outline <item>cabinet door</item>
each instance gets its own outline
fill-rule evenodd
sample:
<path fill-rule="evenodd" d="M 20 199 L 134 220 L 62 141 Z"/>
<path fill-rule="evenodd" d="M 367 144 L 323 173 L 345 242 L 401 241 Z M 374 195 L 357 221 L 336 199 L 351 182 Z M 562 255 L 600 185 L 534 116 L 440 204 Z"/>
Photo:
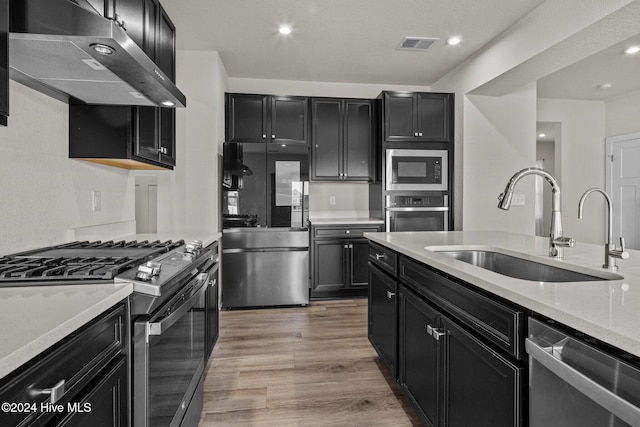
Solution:
<path fill-rule="evenodd" d="M 266 142 L 268 129 L 266 125 L 267 121 L 268 96 L 262 95 L 230 94 L 227 98 L 227 140 L 231 142 Z"/>
<path fill-rule="evenodd" d="M 442 387 L 442 367 L 443 351 L 440 341 L 436 340 L 428 332 L 428 327 L 438 327 L 439 313 L 427 304 L 406 287 L 401 285 L 400 289 L 399 364 L 399 378 L 401 388 L 409 398 L 421 419 L 427 426 L 432 427 L 441 425 Z M 477 424 L 471 422 L 468 426 Z"/>
<path fill-rule="evenodd" d="M 368 239 L 352 239 L 349 241 L 350 257 L 350 283 L 351 287 L 367 287 L 369 275 L 368 268 L 368 254 L 369 252 Z"/>
<path fill-rule="evenodd" d="M 522 407 L 522 395 L 524 376 L 524 368 L 517 366 L 459 327 L 457 323 L 443 316 L 442 320 L 447 333 L 448 354 L 446 363 L 447 373 L 446 425 L 453 427 L 477 426 L 482 427 L 512 427 L 524 425 Z"/>
<path fill-rule="evenodd" d="M 306 144 L 308 140 L 308 97 L 273 96 L 271 102 L 271 142 L 283 144 L 292 143 L 301 143 Z"/>
<path fill-rule="evenodd" d="M 348 249 L 348 243 L 343 240 L 327 240 L 325 241 L 314 241 L 313 245 L 314 253 L 314 272 L 312 284 L 313 291 L 329 291 L 343 289 L 347 287 L 346 278 L 346 252 Z"/>
<path fill-rule="evenodd" d="M 156 48 L 156 57 L 155 61 L 159 68 L 168 76 L 170 80 L 175 82 L 175 27 L 164 9 L 160 5 L 158 16 L 158 28 Z"/>
<path fill-rule="evenodd" d="M 398 322 L 397 285 L 394 279 L 390 277 L 372 264 L 369 268 L 368 334 L 370 340 L 377 351 L 381 359 L 388 367 L 394 379 L 397 379 L 397 326 Z"/>
<path fill-rule="evenodd" d="M 342 171 L 341 165 L 342 161 L 342 146 L 341 142 L 342 116 L 342 105 L 341 100 L 333 99 L 312 99 L 312 106 L 312 164 L 311 179 L 316 180 L 340 180 Z"/>
<path fill-rule="evenodd" d="M 160 158 L 160 162 L 169 165 L 175 166 L 176 163 L 175 158 L 175 124 L 176 110 L 171 108 L 159 108 L 160 132 L 159 138 Z"/>
<path fill-rule="evenodd" d="M 9 82 L 8 59 L 8 52 L 9 46 L 8 41 L 9 19 L 9 0 L 0 0 L 0 125 L 7 125 L 7 117 L 9 114 Z"/>
<path fill-rule="evenodd" d="M 437 93 L 419 93 L 416 95 L 418 110 L 417 119 L 418 123 L 417 128 L 419 141 L 432 142 L 448 142 L 450 139 L 449 133 L 450 109 L 450 95 Z"/>
<path fill-rule="evenodd" d="M 157 38 L 158 28 L 158 21 L 160 5 L 157 0 L 144 0 L 145 7 L 144 10 L 144 45 L 143 49 L 148 56 L 155 62 L 156 60 Z"/>
<path fill-rule="evenodd" d="M 373 138 L 373 105 L 371 101 L 358 101 L 346 100 L 344 111 L 344 178 L 351 181 L 368 181 L 372 176 L 371 172 L 372 160 L 371 161 Z"/>
<path fill-rule="evenodd" d="M 74 411 L 68 413 L 63 419 L 53 422 L 53 425 L 63 427 L 82 426 L 108 426 L 119 427 L 128 425 L 128 410 L 129 402 L 126 358 L 122 356 L 112 363 L 87 389 L 82 395 L 74 398 L 67 404 L 73 406 Z"/>
<path fill-rule="evenodd" d="M 384 93 L 384 140 L 388 142 L 403 141 L 414 141 L 416 137 L 414 94 L 409 92 L 402 92 L 398 93 Z"/>
<path fill-rule="evenodd" d="M 115 13 L 120 20 L 124 21 L 124 27 L 128 36 L 141 48 L 145 49 L 145 29 L 144 25 L 145 21 L 145 0 L 113 0 Z"/>
<path fill-rule="evenodd" d="M 137 107 L 136 130 L 136 141 L 134 155 L 150 160 L 159 161 L 158 132 L 158 125 L 159 119 L 157 107 Z"/>

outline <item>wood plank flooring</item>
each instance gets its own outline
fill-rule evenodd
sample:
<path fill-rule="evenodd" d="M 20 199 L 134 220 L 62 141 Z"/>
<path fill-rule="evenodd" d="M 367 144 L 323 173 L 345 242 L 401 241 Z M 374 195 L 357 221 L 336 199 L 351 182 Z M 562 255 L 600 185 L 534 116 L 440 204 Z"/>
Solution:
<path fill-rule="evenodd" d="M 419 426 L 420 422 L 393 379 L 389 376 L 367 338 L 367 299 L 312 302 L 308 307 L 252 310 L 224 311 L 220 313 L 220 335 L 205 377 L 204 390 L 204 406 L 199 426 L 306 426 Z"/>

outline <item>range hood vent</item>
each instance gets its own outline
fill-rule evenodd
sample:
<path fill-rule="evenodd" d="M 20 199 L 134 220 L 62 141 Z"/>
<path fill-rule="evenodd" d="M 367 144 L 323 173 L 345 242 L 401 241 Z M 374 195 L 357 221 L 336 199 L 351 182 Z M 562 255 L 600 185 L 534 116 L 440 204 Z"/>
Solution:
<path fill-rule="evenodd" d="M 175 85 L 115 21 L 106 18 L 95 12 L 68 0 L 22 0 L 11 2 L 10 53 L 11 78 L 46 94 L 67 102 L 80 102 L 88 104 L 162 106 L 186 107 L 186 98 Z"/>
<path fill-rule="evenodd" d="M 404 37 L 397 49 L 404 50 L 425 51 L 431 48 L 432 45 L 440 39 L 438 38 L 416 37 Z"/>

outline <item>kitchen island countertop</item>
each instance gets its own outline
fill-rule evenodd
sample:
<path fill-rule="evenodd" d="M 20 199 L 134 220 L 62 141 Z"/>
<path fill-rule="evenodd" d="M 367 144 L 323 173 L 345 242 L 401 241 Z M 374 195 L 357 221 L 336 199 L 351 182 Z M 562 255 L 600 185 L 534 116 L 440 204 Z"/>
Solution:
<path fill-rule="evenodd" d="M 132 283 L 100 283 L 98 284 L 79 284 L 12 287 L 0 288 L 0 323 L 2 327 L 2 344 L 0 348 L 0 379 L 8 374 L 93 319 L 131 294 L 132 290 Z"/>
<path fill-rule="evenodd" d="M 346 217 L 342 218 L 310 218 L 311 225 L 370 225 L 377 225 L 384 224 L 384 220 L 380 219 L 373 218 L 351 217 Z"/>
<path fill-rule="evenodd" d="M 607 274 L 608 270 L 601 268 L 605 246 L 578 242 L 574 248 L 565 248 L 565 260 L 554 260 L 548 257 L 548 238 L 513 233 L 489 231 L 454 231 L 450 232 L 421 232 L 365 233 L 365 237 L 373 241 L 500 297 L 590 335 L 600 340 L 640 357 L 640 250 L 629 250 L 630 258 L 626 260 L 618 260 L 619 270 L 614 272 L 624 278 L 616 280 L 559 283 L 526 281 L 498 274 L 439 253 L 429 249 L 441 249 L 458 246 L 484 247 L 509 250 L 540 258 L 544 263 L 571 266 Z"/>

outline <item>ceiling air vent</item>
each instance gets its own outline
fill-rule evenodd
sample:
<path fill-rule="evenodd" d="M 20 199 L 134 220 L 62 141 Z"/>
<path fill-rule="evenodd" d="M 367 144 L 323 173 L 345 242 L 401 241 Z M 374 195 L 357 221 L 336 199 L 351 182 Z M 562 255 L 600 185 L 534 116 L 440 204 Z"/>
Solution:
<path fill-rule="evenodd" d="M 405 37 L 401 42 L 398 49 L 405 50 L 427 51 L 433 44 L 439 40 L 439 38 L 415 37 Z"/>

